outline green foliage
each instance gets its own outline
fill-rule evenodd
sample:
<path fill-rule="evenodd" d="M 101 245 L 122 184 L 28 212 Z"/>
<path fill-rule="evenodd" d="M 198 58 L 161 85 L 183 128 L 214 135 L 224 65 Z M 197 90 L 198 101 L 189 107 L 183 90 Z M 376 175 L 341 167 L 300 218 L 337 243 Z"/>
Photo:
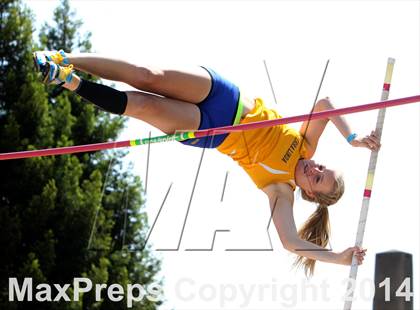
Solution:
<path fill-rule="evenodd" d="M 8 277 L 17 277 L 21 280 L 25 277 L 33 277 L 34 283 L 72 283 L 75 277 L 89 277 L 94 283 L 119 284 L 138 283 L 144 285 L 152 283 L 160 267 L 160 263 L 147 248 L 140 252 L 130 251 L 141 248 L 147 229 L 147 216 L 142 209 L 143 204 L 140 179 L 123 170 L 121 161 L 124 151 L 74 154 L 54 157 L 41 157 L 22 160 L 0 161 L 0 283 L 0 309 L 126 309 L 125 302 L 113 303 L 107 300 L 96 302 L 91 294 L 85 294 L 80 302 L 66 303 L 18 303 L 8 302 Z M 82 37 L 79 33 L 82 23 L 71 9 L 67 0 L 63 0 L 54 12 L 54 25 L 43 24 L 38 44 L 33 37 L 33 18 L 30 11 L 18 0 L 2 0 L 0 7 L 0 152 L 16 151 L 94 143 L 115 140 L 124 126 L 124 118 L 112 116 L 96 109 L 74 94 L 66 91 L 59 94 L 53 88 L 42 85 L 34 71 L 32 60 L 33 49 L 63 49 L 67 51 L 90 51 L 90 32 Z M 132 309 L 156 309 L 156 304 L 147 302 L 135 305 Z"/>

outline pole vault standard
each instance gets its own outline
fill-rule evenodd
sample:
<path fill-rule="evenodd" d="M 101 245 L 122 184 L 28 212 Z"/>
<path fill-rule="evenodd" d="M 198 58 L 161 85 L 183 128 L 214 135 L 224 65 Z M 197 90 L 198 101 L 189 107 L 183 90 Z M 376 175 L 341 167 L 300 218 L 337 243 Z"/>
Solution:
<path fill-rule="evenodd" d="M 228 126 L 196 131 L 182 132 L 174 134 L 141 139 L 102 143 L 46 149 L 6 153 L 0 154 L 0 160 L 17 159 L 44 156 L 59 155 L 83 152 L 89 152 L 117 148 L 128 147 L 146 144 L 173 141 L 181 141 L 189 139 L 198 138 L 246 130 L 250 130 L 254 129 L 304 121 L 327 118 L 333 116 L 348 114 L 406 104 L 420 102 L 420 95 L 407 97 L 361 105 L 324 111 L 315 113 L 258 122 Z"/>
<path fill-rule="evenodd" d="M 371 151 L 367 177 L 364 191 L 357 232 L 355 246 L 361 247 L 362 245 L 366 224 L 370 200 L 378 155 L 378 151 Z M 358 268 L 357 256 L 353 255 L 349 278 L 346 295 L 346 298 L 344 306 L 344 310 L 351 310 L 355 287 Z M 395 60 L 392 58 L 388 58 L 385 78 L 382 91 L 381 100 L 383 101 L 388 99 L 394 64 Z M 384 122 L 386 109 L 383 106 L 379 111 L 375 131 L 380 141 Z"/>

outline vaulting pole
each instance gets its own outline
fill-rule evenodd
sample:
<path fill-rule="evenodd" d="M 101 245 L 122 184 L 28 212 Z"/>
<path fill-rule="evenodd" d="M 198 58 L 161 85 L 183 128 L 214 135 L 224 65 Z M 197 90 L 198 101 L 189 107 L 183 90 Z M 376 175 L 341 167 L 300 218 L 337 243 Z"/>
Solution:
<path fill-rule="evenodd" d="M 375 171 L 378 155 L 378 151 L 371 151 L 367 177 L 363 197 L 358 226 L 356 238 L 355 246 L 362 247 L 363 240 L 368 212 Z M 344 310 L 350 310 L 352 306 L 352 302 L 355 290 L 358 267 L 357 259 L 355 255 L 353 255 L 352 263 L 350 271 L 349 280 L 347 288 L 346 299 L 344 306 Z M 381 97 L 381 101 L 387 100 L 389 95 L 390 86 L 395 59 L 391 58 L 388 58 L 385 79 Z M 379 110 L 377 120 L 375 132 L 380 141 L 381 138 L 385 115 L 385 109 L 384 107 Z"/>

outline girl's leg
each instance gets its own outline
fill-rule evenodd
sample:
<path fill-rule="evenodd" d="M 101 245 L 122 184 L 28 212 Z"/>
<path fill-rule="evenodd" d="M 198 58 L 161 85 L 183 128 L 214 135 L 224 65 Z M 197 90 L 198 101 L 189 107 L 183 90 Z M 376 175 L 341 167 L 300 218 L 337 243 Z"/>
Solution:
<path fill-rule="evenodd" d="M 162 97 L 137 91 L 128 91 L 126 92 L 128 98 L 126 111 L 123 114 L 129 116 L 142 120 L 168 134 L 174 133 L 178 131 L 183 131 L 198 130 L 200 123 L 200 111 L 197 106 L 187 102 L 175 99 Z"/>
<path fill-rule="evenodd" d="M 74 73 L 71 82 L 63 85 L 63 87 L 76 92 L 80 95 L 108 112 L 122 114 L 142 120 L 159 129 L 165 133 L 170 134 L 180 130 L 184 131 L 198 129 L 200 122 L 200 112 L 198 106 L 183 101 L 135 91 L 122 92 L 114 89 L 108 86 L 95 83 L 88 81 L 82 80 Z"/>
<path fill-rule="evenodd" d="M 107 79 L 124 82 L 140 90 L 157 94 L 167 97 L 195 104 L 199 103 L 205 99 L 209 93 L 211 88 L 211 79 L 210 75 L 204 68 L 198 67 L 185 68 L 180 70 L 176 69 L 162 69 L 151 67 L 140 66 L 121 60 L 103 57 L 93 54 L 84 53 L 82 54 L 67 54 L 68 61 L 73 64 L 76 69 Z"/>

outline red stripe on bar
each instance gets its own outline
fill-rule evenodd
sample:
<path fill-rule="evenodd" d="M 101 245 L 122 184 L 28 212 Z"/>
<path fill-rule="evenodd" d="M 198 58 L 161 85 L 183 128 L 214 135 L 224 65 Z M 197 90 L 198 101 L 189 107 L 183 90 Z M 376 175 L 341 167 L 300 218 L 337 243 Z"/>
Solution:
<path fill-rule="evenodd" d="M 364 197 L 369 197 L 370 199 L 371 195 L 371 190 L 365 189 L 364 193 Z"/>
<path fill-rule="evenodd" d="M 126 147 L 130 147 L 130 139 L 125 141 L 109 142 L 92 144 L 73 146 L 36 150 L 7 153 L 0 154 L 0 160 L 9 159 L 14 159 L 29 158 L 41 156 L 62 155 L 66 154 L 70 154 L 82 152 L 90 152 L 109 149 L 119 148 Z"/>
<path fill-rule="evenodd" d="M 384 83 L 383 88 L 383 90 L 389 91 L 390 89 L 390 84 L 388 83 Z"/>

